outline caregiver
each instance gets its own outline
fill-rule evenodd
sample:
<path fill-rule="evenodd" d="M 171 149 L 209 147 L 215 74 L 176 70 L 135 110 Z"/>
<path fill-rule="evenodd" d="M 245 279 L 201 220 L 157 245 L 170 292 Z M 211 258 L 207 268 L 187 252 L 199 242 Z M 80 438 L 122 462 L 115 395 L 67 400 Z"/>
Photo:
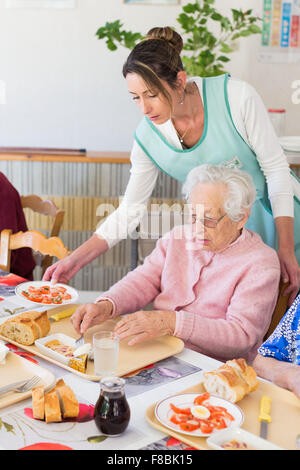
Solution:
<path fill-rule="evenodd" d="M 257 191 L 257 198 L 246 227 L 258 233 L 266 244 L 277 249 L 283 281 L 289 283 L 287 290 L 290 305 L 298 293 L 300 281 L 300 203 L 300 184 L 290 172 L 289 165 L 270 122 L 265 108 L 259 96 L 251 86 L 226 74 L 209 78 L 194 77 L 187 79 L 180 56 L 183 46 L 182 37 L 170 27 L 150 29 L 146 40 L 141 41 L 131 52 L 123 68 L 123 74 L 126 79 L 129 92 L 145 116 L 136 130 L 134 143 L 131 155 L 131 173 L 124 197 L 117 210 L 113 212 L 88 240 L 67 257 L 48 268 L 44 276 L 44 280 L 67 282 L 84 266 L 127 236 L 140 222 L 142 215 L 141 207 L 146 208 L 160 170 L 183 183 L 192 168 L 204 163 L 241 168 L 251 174 Z"/>

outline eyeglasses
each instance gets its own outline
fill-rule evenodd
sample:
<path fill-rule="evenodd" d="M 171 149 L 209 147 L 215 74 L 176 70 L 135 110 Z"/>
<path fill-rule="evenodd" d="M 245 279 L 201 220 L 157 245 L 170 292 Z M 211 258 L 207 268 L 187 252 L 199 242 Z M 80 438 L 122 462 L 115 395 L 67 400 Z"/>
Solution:
<path fill-rule="evenodd" d="M 200 218 L 198 219 L 195 214 L 192 214 L 191 216 L 192 224 L 195 224 L 197 220 L 204 226 L 208 228 L 216 228 L 218 224 L 227 214 L 225 214 L 218 219 L 202 218 Z"/>

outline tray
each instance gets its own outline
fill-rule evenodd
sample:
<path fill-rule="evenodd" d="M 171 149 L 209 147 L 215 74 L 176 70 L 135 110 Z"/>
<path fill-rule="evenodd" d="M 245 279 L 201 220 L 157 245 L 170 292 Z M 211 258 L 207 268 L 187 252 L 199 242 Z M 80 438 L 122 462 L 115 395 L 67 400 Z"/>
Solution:
<path fill-rule="evenodd" d="M 272 406 L 271 413 L 272 421 L 269 425 L 268 430 L 268 440 L 282 448 L 288 450 L 296 450 L 296 437 L 300 432 L 300 401 L 293 393 L 288 391 L 273 384 L 260 380 L 258 389 L 248 395 L 237 403 L 244 413 L 244 424 L 240 427 L 258 436 L 260 431 L 260 424 L 258 420 L 260 399 L 264 395 L 269 395 L 272 400 Z M 168 435 L 172 436 L 190 446 L 196 449 L 205 450 L 210 449 L 206 441 L 207 437 L 200 437 L 188 436 L 164 427 L 155 417 L 155 410 L 156 402 L 146 409 L 146 418 L 151 426 Z M 202 381 L 198 384 L 177 393 L 201 393 L 205 392 Z"/>
<path fill-rule="evenodd" d="M 183 341 L 173 336 L 162 336 L 162 337 L 144 342 L 133 346 L 128 346 L 129 338 L 120 342 L 119 349 L 119 361 L 116 374 L 118 376 L 123 376 L 142 368 L 148 365 L 181 352 L 184 347 Z M 25 346 L 13 341 L 8 341 L 5 337 L 0 335 L 0 338 L 36 355 L 73 373 L 88 380 L 95 381 L 99 381 L 100 377 L 94 374 L 94 361 L 88 360 L 86 374 L 78 371 L 42 353 L 35 345 L 29 346 Z M 75 331 L 69 317 L 56 322 L 51 322 L 51 328 L 49 335 L 59 333 L 63 333 L 77 339 L 80 335 Z M 95 332 L 105 330 L 112 331 L 120 317 L 106 321 L 100 325 L 95 326 L 89 329 L 84 336 L 86 342 L 92 343 L 92 337 Z M 48 317 L 66 308 L 66 306 L 48 310 Z M 80 305 L 74 305 L 74 310 Z"/>
<path fill-rule="evenodd" d="M 46 390 L 50 389 L 55 383 L 55 377 L 52 373 L 38 365 L 10 351 L 9 351 L 6 357 L 5 365 L 0 365 L 0 387 L 1 387 L 20 380 L 25 380 L 30 378 L 34 375 L 40 376 L 41 380 L 38 385 L 44 385 Z M 0 396 L 0 409 L 6 407 L 32 396 L 30 391 L 23 393 L 18 393 L 12 391 Z"/>

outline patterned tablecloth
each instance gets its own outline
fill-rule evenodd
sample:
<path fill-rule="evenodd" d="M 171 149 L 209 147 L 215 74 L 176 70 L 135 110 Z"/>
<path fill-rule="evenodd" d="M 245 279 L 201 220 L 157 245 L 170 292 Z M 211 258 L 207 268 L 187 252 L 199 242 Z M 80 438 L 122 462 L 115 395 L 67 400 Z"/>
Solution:
<path fill-rule="evenodd" d="M 112 438 L 101 435 L 96 427 L 93 417 L 94 406 L 99 395 L 99 383 L 86 380 L 47 361 L 10 344 L 6 343 L 13 352 L 31 361 L 52 372 L 57 379 L 62 378 L 73 390 L 80 404 L 80 412 L 78 418 L 74 420 L 65 420 L 59 423 L 47 423 L 32 419 L 31 398 L 0 410 L 0 446 L 7 450 L 30 449 L 123 450 L 147 449 L 154 450 L 183 450 L 188 448 L 185 444 L 173 438 L 166 436 L 149 425 L 145 418 L 145 412 L 148 406 L 160 399 L 184 389 L 197 383 L 201 380 L 201 370 L 215 368 L 219 363 L 207 357 L 190 350 L 185 349 L 179 354 L 150 365 L 136 375 L 125 378 L 125 391 L 131 410 L 131 418 L 128 428 L 121 436 Z M 0 270 L 0 319 L 22 311 L 26 308 L 26 303 L 15 296 L 15 286 L 27 280 Z M 97 293 L 91 292 L 91 302 L 95 298 Z"/>

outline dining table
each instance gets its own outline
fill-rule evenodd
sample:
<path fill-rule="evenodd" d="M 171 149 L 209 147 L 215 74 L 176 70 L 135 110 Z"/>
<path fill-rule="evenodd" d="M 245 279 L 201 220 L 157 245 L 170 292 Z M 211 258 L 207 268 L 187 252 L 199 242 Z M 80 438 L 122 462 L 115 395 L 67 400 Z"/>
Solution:
<path fill-rule="evenodd" d="M 152 425 L 146 418 L 146 410 L 153 404 L 170 396 L 197 385 L 203 380 L 203 372 L 217 369 L 222 363 L 210 357 L 184 347 L 180 352 L 154 363 L 149 364 L 135 374 L 129 374 L 123 377 L 125 382 L 125 393 L 131 412 L 129 425 L 124 433 L 115 437 L 104 436 L 98 429 L 93 417 L 94 407 L 98 399 L 100 391 L 100 382 L 88 380 L 44 358 L 28 352 L 28 350 L 5 341 L 6 346 L 15 354 L 42 367 L 53 374 L 56 380 L 62 379 L 72 389 L 80 404 L 80 411 L 78 419 L 48 424 L 32 418 L 32 402 L 31 397 L 0 409 L 0 450 L 87 450 L 124 451 L 149 450 L 157 452 L 196 450 L 193 446 Z M 0 320 L 8 310 L 13 313 L 19 309 L 28 308 L 28 303 L 15 294 L 15 287 L 26 280 L 15 275 L 0 270 Z M 93 302 L 99 296 L 99 292 L 89 291 L 78 291 L 79 297 L 75 304 Z"/>

